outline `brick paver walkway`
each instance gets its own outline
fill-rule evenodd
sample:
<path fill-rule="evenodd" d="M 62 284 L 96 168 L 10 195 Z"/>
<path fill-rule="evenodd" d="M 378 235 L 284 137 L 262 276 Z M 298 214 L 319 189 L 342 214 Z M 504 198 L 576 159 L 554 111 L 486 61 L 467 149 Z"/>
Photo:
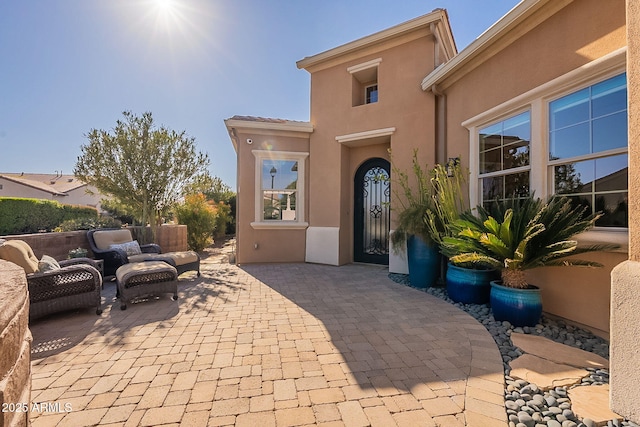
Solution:
<path fill-rule="evenodd" d="M 33 426 L 63 425 L 72 426 L 106 425 L 119 426 L 191 425 L 196 426 L 296 426 L 300 425 L 355 426 L 503 426 L 507 424 L 503 401 L 503 375 L 500 355 L 488 331 L 464 312 L 428 294 L 392 282 L 383 267 L 358 265 L 337 267 L 303 264 L 235 266 L 214 261 L 203 265 L 203 277 L 182 275 L 177 303 L 168 296 L 136 304 L 123 311 L 113 301 L 115 284 L 107 282 L 103 294 L 106 301 L 104 314 L 99 318 L 91 310 L 51 317 L 33 323 L 32 401 L 46 404 L 30 414 Z"/>

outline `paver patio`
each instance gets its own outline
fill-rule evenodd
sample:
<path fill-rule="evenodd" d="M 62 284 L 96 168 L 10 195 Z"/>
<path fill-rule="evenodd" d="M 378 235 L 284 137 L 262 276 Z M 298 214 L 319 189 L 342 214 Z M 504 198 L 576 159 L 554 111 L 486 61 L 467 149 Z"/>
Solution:
<path fill-rule="evenodd" d="M 346 425 L 351 426 L 499 426 L 507 424 L 503 401 L 503 374 L 500 354 L 488 331 L 473 318 L 444 301 L 388 280 L 386 268 L 365 265 L 329 266 L 301 264 L 234 266 L 211 257 L 203 262 L 202 277 L 183 275 L 179 287 L 179 301 L 173 302 L 169 295 L 130 306 L 123 312 L 114 301 L 115 285 L 107 282 L 103 293 L 106 303 L 101 318 L 89 310 L 55 316 L 33 323 L 32 402 L 60 404 L 31 414 L 32 426 L 65 425 L 71 426 L 94 425 L 133 426 L 141 425 L 248 426 Z"/>

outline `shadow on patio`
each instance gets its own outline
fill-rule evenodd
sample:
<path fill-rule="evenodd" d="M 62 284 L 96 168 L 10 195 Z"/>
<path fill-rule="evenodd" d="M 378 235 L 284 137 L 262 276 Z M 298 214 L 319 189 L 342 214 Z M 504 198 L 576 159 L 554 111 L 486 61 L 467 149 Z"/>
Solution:
<path fill-rule="evenodd" d="M 326 335 L 327 342 L 322 339 L 311 339 L 312 348 L 303 348 L 298 351 L 315 351 L 320 362 L 341 362 L 344 371 L 353 376 L 364 395 L 384 397 L 408 392 L 421 399 L 449 396 L 463 410 L 466 405 L 464 400 L 469 378 L 491 378 L 501 382 L 503 373 L 500 356 L 493 340 L 484 327 L 466 313 L 451 305 L 426 293 L 392 282 L 387 276 L 387 268 L 374 266 L 352 265 L 337 267 L 308 264 L 288 264 L 284 265 L 245 265 L 242 269 L 311 315 L 300 318 L 307 328 L 317 331 L 317 338 Z M 491 386 L 491 391 L 501 393 L 500 387 Z M 438 403 L 445 405 L 446 400 Z"/>
<path fill-rule="evenodd" d="M 92 343 L 83 350 L 83 355 L 97 354 L 104 346 L 121 346 L 139 341 L 136 336 L 145 337 L 148 332 L 144 328 L 161 329 L 175 326 L 175 319 L 180 311 L 186 316 L 197 312 L 200 317 L 212 309 L 213 301 L 220 297 L 224 301 L 228 295 L 237 292 L 238 285 L 234 281 L 235 271 L 230 268 L 216 269 L 215 278 L 207 274 L 197 277 L 192 271 L 181 276 L 178 284 L 179 300 L 175 302 L 171 300 L 169 294 L 139 299 L 125 311 L 121 312 L 119 302 L 116 298 L 116 285 L 114 281 L 105 282 L 102 290 L 103 312 L 101 316 L 96 316 L 92 309 L 77 310 L 59 313 L 36 320 L 29 325 L 33 335 L 32 350 L 32 361 L 55 355 L 69 349 L 86 340 Z M 183 320 L 178 320 L 183 323 L 190 323 Z M 205 263 L 203 271 L 207 268 Z"/>

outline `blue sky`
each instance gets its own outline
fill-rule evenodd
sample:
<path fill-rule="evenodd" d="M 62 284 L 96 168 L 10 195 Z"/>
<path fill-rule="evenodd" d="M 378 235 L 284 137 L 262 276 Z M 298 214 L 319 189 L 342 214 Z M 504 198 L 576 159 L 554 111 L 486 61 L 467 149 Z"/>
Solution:
<path fill-rule="evenodd" d="M 1 0 L 0 8 L 0 172 L 71 173 L 90 128 L 111 130 L 126 109 L 138 114 L 151 110 L 157 124 L 185 133 L 195 138 L 198 150 L 209 153 L 211 161 L 210 172 L 235 188 L 235 154 L 222 120 L 237 114 L 303 120 L 309 120 L 309 73 L 296 69 L 296 61 L 428 13 L 436 8 L 447 8 L 458 50 L 463 49 L 516 4 L 517 0 L 172 0 L 168 10 L 162 7 L 163 0 Z"/>

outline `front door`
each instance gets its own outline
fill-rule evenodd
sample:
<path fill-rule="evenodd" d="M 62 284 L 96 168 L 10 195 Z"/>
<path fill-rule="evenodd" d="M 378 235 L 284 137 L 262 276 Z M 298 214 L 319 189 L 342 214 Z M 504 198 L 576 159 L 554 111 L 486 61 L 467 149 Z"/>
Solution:
<path fill-rule="evenodd" d="M 386 159 L 375 158 L 367 161 L 360 166 L 355 175 L 354 186 L 355 201 L 354 210 L 354 261 L 387 265 L 389 261 L 390 197 L 390 164 Z"/>

